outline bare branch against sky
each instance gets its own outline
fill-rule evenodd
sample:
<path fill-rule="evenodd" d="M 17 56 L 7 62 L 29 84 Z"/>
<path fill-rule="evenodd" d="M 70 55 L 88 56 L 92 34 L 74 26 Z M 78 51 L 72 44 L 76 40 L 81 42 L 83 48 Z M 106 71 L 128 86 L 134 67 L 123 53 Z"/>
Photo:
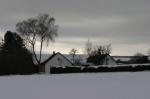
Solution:
<path fill-rule="evenodd" d="M 112 44 L 112 55 L 132 55 L 137 52 L 146 52 L 150 47 L 150 0 L 0 0 L 0 26 L 1 36 L 7 30 L 15 30 L 14 28 L 16 23 L 23 20 L 27 18 L 36 16 L 40 13 L 47 13 L 55 17 L 56 22 L 59 26 L 58 32 L 59 37 L 53 45 L 52 48 L 46 49 L 45 48 L 45 52 L 49 52 L 54 50 L 59 51 L 63 53 L 67 53 L 73 48 L 77 48 L 81 54 L 85 47 L 85 43 L 89 37 L 93 43 L 98 44 Z"/>

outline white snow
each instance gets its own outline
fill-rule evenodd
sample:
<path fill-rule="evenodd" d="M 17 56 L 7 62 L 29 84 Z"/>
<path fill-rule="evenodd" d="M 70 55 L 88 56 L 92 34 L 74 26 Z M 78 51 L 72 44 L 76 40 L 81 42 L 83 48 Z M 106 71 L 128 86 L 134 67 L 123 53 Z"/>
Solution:
<path fill-rule="evenodd" d="M 22 76 L 16 75 L 18 76 L 1 76 L 0 79 L 0 99 L 150 99 L 150 72 L 128 72 L 124 73 L 100 73 L 94 74 L 96 73 L 86 74 L 69 74 L 39 75 L 30 75 Z"/>

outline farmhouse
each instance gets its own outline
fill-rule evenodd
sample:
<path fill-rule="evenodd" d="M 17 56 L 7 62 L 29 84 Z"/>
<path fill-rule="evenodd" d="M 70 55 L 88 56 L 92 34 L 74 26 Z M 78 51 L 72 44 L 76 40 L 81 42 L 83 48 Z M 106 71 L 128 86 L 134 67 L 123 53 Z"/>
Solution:
<path fill-rule="evenodd" d="M 72 62 L 71 61 L 71 56 L 69 55 L 62 55 L 61 53 L 57 52 L 58 53 L 53 53 L 48 59 L 43 62 L 43 63 L 39 68 L 39 72 L 47 74 L 51 73 L 50 72 L 50 68 L 53 67 L 62 67 L 69 66 L 73 66 Z M 108 56 L 105 56 L 103 60 L 98 60 L 103 62 L 102 63 L 101 65 L 106 65 L 110 66 L 109 65 L 113 66 L 114 64 L 114 66 L 118 64 L 116 62 L 110 55 L 106 55 Z M 84 66 L 88 65 L 93 66 L 92 62 L 91 64 L 86 62 L 87 60 L 87 55 L 86 58 L 84 54 L 81 58 L 82 58 L 80 62 L 82 67 L 83 66 Z"/>
<path fill-rule="evenodd" d="M 59 53 L 53 53 L 53 55 L 45 61 L 43 63 L 42 67 L 40 67 L 40 71 L 44 73 L 49 74 L 50 72 L 50 67 L 59 67 L 72 66 L 73 65 L 70 60 L 68 60 L 65 56 L 58 52 Z"/>

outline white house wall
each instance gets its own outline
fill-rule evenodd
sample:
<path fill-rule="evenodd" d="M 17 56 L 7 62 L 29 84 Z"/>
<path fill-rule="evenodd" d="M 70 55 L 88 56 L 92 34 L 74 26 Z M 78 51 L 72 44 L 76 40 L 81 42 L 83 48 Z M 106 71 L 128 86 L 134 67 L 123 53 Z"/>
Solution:
<path fill-rule="evenodd" d="M 112 56 L 107 56 L 104 61 L 103 65 L 117 65 L 117 63 L 110 57 Z"/>
<path fill-rule="evenodd" d="M 50 73 L 50 67 L 61 67 L 68 66 L 72 66 L 72 65 L 66 58 L 59 54 L 56 55 L 50 60 L 46 63 L 45 68 L 45 73 Z"/>

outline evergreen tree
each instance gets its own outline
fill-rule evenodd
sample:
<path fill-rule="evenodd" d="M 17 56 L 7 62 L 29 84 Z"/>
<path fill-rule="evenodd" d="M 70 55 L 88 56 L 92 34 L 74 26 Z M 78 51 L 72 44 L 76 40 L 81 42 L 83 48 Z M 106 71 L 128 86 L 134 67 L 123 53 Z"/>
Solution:
<path fill-rule="evenodd" d="M 7 31 L 4 37 L 4 41 L 1 47 L 0 60 L 0 73 L 3 74 L 27 74 L 36 72 L 37 69 L 36 68 L 33 63 L 32 54 L 27 50 L 25 46 L 22 38 L 17 34 L 13 32 L 9 31 Z"/>

